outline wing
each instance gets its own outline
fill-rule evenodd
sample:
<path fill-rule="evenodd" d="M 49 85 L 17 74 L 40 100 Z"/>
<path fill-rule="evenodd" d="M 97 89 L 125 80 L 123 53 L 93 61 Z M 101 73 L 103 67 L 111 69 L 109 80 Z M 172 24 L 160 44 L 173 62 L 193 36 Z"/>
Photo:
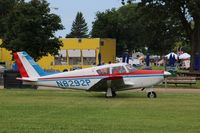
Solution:
<path fill-rule="evenodd" d="M 116 91 L 120 90 L 122 88 L 131 87 L 129 86 L 134 86 L 134 83 L 127 81 L 124 80 L 122 76 L 113 76 L 105 78 L 102 79 L 90 88 L 88 91 L 107 91 L 107 89 L 110 85 L 111 88 L 115 88 Z"/>

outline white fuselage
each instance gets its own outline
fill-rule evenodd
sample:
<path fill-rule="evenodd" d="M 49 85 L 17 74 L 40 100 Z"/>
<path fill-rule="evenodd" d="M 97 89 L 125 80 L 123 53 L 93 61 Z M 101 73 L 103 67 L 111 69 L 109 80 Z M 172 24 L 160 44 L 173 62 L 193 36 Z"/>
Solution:
<path fill-rule="evenodd" d="M 113 64 L 109 65 L 107 65 L 89 68 L 60 73 L 44 76 L 38 78 L 38 81 L 34 82 L 24 82 L 27 84 L 31 83 L 35 85 L 42 86 L 46 86 L 57 87 L 67 89 L 67 88 L 72 89 L 88 90 L 102 79 L 108 78 L 116 75 L 117 74 L 112 73 L 112 68 L 117 66 Z M 117 75 L 123 77 L 124 83 L 126 84 L 130 84 L 127 86 L 119 87 L 118 90 L 124 90 L 138 88 L 144 88 L 153 86 L 163 81 L 164 77 L 163 73 L 155 73 L 157 74 L 151 73 L 137 74 L 132 74 L 125 72 L 126 73 L 119 74 Z M 109 68 L 109 74 L 106 74 L 102 75 L 97 72 L 98 69 L 102 69 L 104 68 Z M 125 64 L 121 62 L 122 66 Z"/>

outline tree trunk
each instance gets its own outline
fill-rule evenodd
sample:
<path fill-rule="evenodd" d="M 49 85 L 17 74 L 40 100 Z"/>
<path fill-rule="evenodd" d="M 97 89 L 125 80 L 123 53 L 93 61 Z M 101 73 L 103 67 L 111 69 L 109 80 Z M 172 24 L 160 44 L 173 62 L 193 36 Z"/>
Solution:
<path fill-rule="evenodd" d="M 199 23 L 195 25 L 195 28 L 192 33 L 190 37 L 191 47 L 192 45 L 191 58 L 191 69 L 189 70 L 194 71 L 196 70 L 194 70 L 195 60 L 195 54 L 199 54 L 200 56 L 200 23 Z M 199 61 L 200 63 L 200 58 Z M 200 73 L 200 70 L 199 71 Z"/>

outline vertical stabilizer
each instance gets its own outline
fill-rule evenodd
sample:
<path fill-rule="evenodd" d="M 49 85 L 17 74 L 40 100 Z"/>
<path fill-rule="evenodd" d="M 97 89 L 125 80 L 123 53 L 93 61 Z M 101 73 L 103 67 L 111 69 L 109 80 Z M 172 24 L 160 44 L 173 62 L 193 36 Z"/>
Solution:
<path fill-rule="evenodd" d="M 29 56 L 26 52 L 22 51 L 23 52 L 18 52 L 14 53 L 14 58 L 18 67 L 20 73 L 22 77 L 27 77 L 32 78 L 36 77 L 45 76 L 46 74 L 42 68 L 34 61 L 32 57 Z"/>

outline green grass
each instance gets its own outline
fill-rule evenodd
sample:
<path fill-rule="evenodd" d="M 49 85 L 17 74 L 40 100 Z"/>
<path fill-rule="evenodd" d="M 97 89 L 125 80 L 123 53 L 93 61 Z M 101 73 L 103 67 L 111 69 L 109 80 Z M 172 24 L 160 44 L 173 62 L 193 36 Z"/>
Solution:
<path fill-rule="evenodd" d="M 81 91 L 68 91 L 26 90 L 0 90 L 0 133 L 11 133 L 15 132 L 24 133 L 54 133 L 52 132 L 61 133 L 92 133 L 90 132 L 99 133 L 129 133 L 147 133 L 179 133 L 200 133 L 200 94 L 171 94 L 161 93 L 157 99 L 146 99 L 146 93 L 122 92 L 118 94 L 118 97 L 110 99 L 106 99 L 102 93 L 90 93 Z"/>
<path fill-rule="evenodd" d="M 151 66 L 153 70 L 165 70 L 165 67 L 163 66 L 157 66 L 153 65 Z"/>

